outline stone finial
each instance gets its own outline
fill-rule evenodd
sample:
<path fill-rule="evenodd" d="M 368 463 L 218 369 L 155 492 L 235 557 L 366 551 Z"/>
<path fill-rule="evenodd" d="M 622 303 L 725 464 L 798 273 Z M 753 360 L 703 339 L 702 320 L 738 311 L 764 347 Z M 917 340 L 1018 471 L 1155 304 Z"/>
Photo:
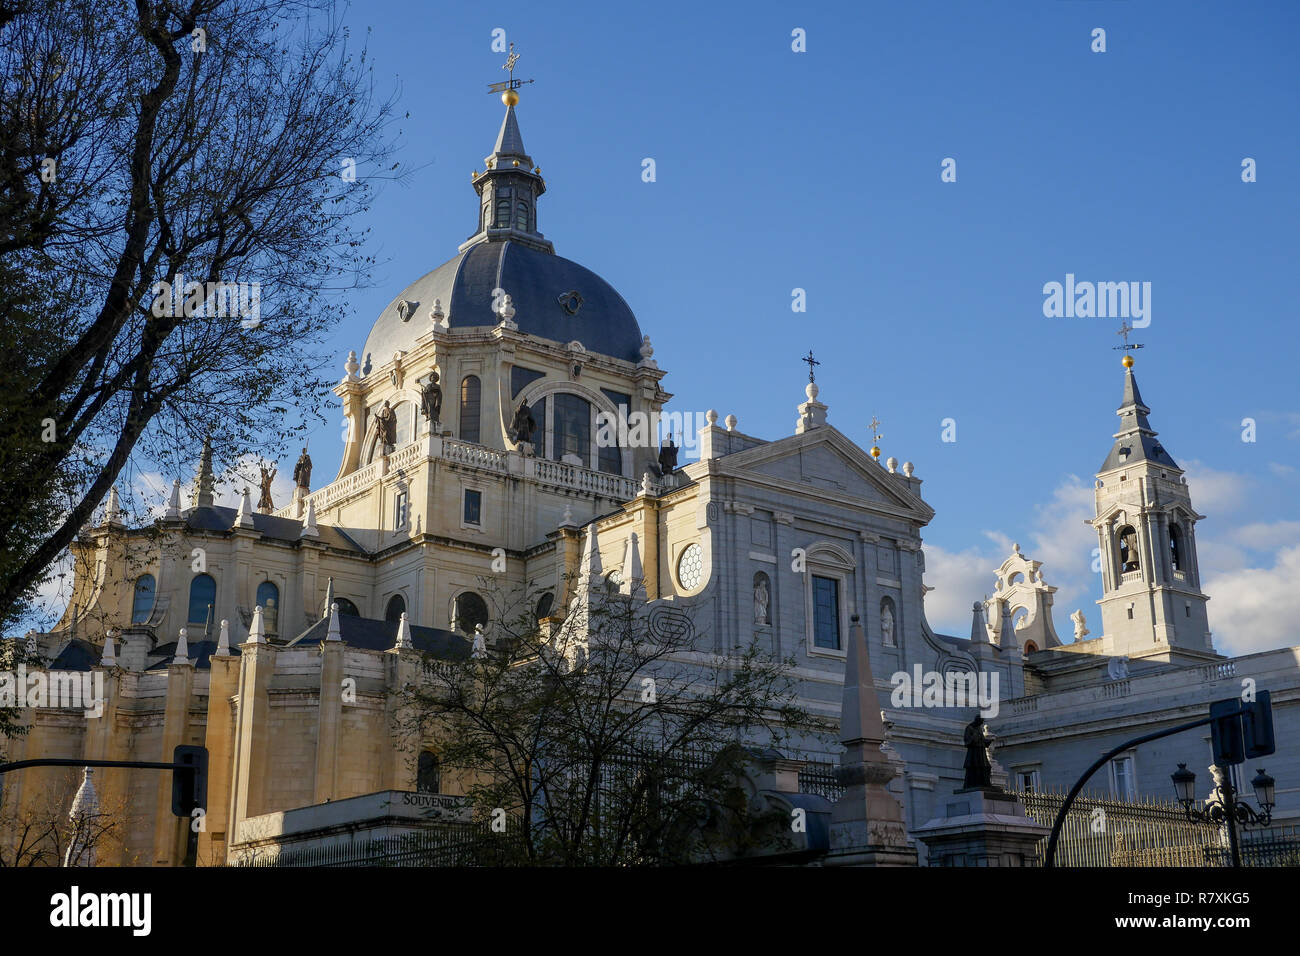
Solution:
<path fill-rule="evenodd" d="M 326 642 L 336 642 L 341 641 L 341 629 L 338 606 L 338 603 L 331 603 L 329 613 L 329 622 L 327 628 Z"/>
<path fill-rule="evenodd" d="M 187 635 L 187 628 L 183 627 L 179 630 L 178 640 L 172 664 L 180 664 L 189 663 Z"/>
<path fill-rule="evenodd" d="M 217 656 L 229 656 L 231 653 L 228 620 L 224 619 L 220 621 L 220 629 L 217 647 L 215 652 Z"/>
<path fill-rule="evenodd" d="M 475 625 L 471 654 L 471 659 L 480 659 L 486 655 L 486 642 L 482 623 Z"/>
<path fill-rule="evenodd" d="M 97 794 L 92 779 L 95 768 L 85 767 L 83 771 L 83 779 L 71 805 L 69 813 L 70 820 L 93 816 L 98 812 L 99 806 Z"/>
<path fill-rule="evenodd" d="M 445 330 L 445 314 L 440 299 L 435 298 L 433 305 L 430 310 L 429 317 L 436 330 Z"/>
<path fill-rule="evenodd" d="M 597 586 L 603 573 L 597 536 L 596 523 L 592 522 L 588 527 L 584 551 L 581 559 L 579 576 L 580 588 L 584 586 Z"/>
<path fill-rule="evenodd" d="M 349 350 L 345 363 L 345 374 L 344 381 L 351 382 L 358 381 L 358 376 L 357 374 L 360 369 L 360 365 L 357 358 L 357 354 L 355 350 Z"/>
<path fill-rule="evenodd" d="M 180 483 L 179 479 L 174 479 L 167 506 L 164 515 L 164 520 L 179 520 L 181 517 L 180 504 Z"/>
<path fill-rule="evenodd" d="M 893 474 L 897 473 L 898 460 L 894 457 L 889 457 L 886 462 L 886 465 L 889 473 Z"/>
<path fill-rule="evenodd" d="M 116 486 L 111 486 L 105 506 L 104 525 L 115 525 L 119 526 L 123 524 L 123 514 Z"/>
<path fill-rule="evenodd" d="M 256 644 L 263 643 L 267 643 L 263 618 L 263 611 L 262 606 L 258 605 L 254 607 L 251 625 L 250 624 L 248 642 Z"/>
<path fill-rule="evenodd" d="M 319 532 L 316 522 L 316 515 L 314 505 L 314 499 L 310 498 L 307 501 L 306 512 L 299 538 L 315 537 L 319 537 Z"/>
<path fill-rule="evenodd" d="M 649 335 L 644 335 L 639 354 L 640 358 L 639 367 L 658 368 L 657 362 L 653 359 L 654 349 Z"/>
<path fill-rule="evenodd" d="M 402 612 L 399 620 L 395 646 L 397 650 L 413 649 L 412 639 L 406 611 Z"/>
<path fill-rule="evenodd" d="M 653 494 L 652 477 L 649 471 L 643 473 L 641 485 L 641 495 L 650 496 Z"/>
<path fill-rule="evenodd" d="M 111 667 L 116 666 L 117 662 L 115 645 L 112 630 L 108 630 L 105 635 L 105 639 L 101 656 L 100 666 L 107 667 Z"/>
<path fill-rule="evenodd" d="M 244 488 L 234 527 L 251 529 L 255 527 L 254 522 L 250 491 L 247 487 Z"/>
<path fill-rule="evenodd" d="M 720 414 L 715 409 L 709 409 L 706 413 L 706 421 L 710 427 L 716 426 Z"/>
<path fill-rule="evenodd" d="M 797 407 L 799 418 L 796 424 L 796 434 L 800 434 L 826 424 L 828 407 L 819 401 L 820 387 L 814 382 L 810 381 L 805 386 L 806 401 Z"/>
<path fill-rule="evenodd" d="M 215 478 L 213 466 L 213 453 L 210 435 L 204 437 L 204 439 L 195 473 L 191 504 L 195 507 L 212 507 L 215 502 Z"/>
<path fill-rule="evenodd" d="M 970 637 L 972 644 L 981 644 L 988 643 L 988 634 L 986 613 L 984 603 L 976 600 L 972 605 L 972 623 Z"/>
<path fill-rule="evenodd" d="M 561 523 L 560 522 L 561 527 L 571 527 L 575 525 L 573 518 L 571 504 L 566 501 L 565 507 Z"/>
<path fill-rule="evenodd" d="M 625 555 L 621 573 L 622 581 L 620 587 L 620 592 L 626 595 L 645 599 L 644 573 L 637 534 L 634 530 L 629 536 L 625 549 Z"/>
<path fill-rule="evenodd" d="M 733 414 L 729 414 L 725 420 L 725 424 L 728 431 L 735 431 L 738 421 L 737 417 Z"/>
<path fill-rule="evenodd" d="M 913 462 L 903 462 L 903 474 L 908 478 L 912 477 L 914 469 Z"/>
<path fill-rule="evenodd" d="M 334 605 L 335 600 L 333 582 L 332 576 L 327 579 L 327 588 L 325 598 L 322 605 L 321 616 L 322 619 L 329 617 L 331 609 Z"/>

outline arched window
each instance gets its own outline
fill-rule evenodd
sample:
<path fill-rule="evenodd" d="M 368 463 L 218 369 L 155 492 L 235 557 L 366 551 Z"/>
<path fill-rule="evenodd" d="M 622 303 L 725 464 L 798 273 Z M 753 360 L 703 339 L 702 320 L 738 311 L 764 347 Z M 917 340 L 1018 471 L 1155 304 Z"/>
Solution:
<path fill-rule="evenodd" d="M 261 583 L 257 588 L 255 603 L 263 608 L 263 621 L 266 634 L 278 634 L 278 587 L 268 580 Z"/>
<path fill-rule="evenodd" d="M 575 455 L 584 467 L 591 467 L 591 407 L 589 402 L 577 395 L 569 393 L 559 393 L 554 396 L 552 433 L 553 437 L 551 458 L 561 460 L 567 455 Z"/>
<path fill-rule="evenodd" d="M 496 202 L 496 214 L 494 223 L 494 227 L 499 228 L 507 228 L 510 224 L 512 200 L 509 188 L 498 191 Z"/>
<path fill-rule="evenodd" d="M 477 594 L 471 591 L 466 591 L 457 596 L 455 604 L 455 625 L 456 629 L 466 634 L 473 634 L 476 625 L 481 624 L 486 627 L 488 620 L 488 611 L 484 600 Z"/>
<path fill-rule="evenodd" d="M 539 621 L 546 618 L 551 614 L 554 604 L 554 596 L 553 592 L 545 592 L 537 602 L 536 611 L 536 617 Z"/>
<path fill-rule="evenodd" d="M 771 625 L 771 591 L 770 580 L 765 572 L 755 572 L 753 580 L 754 604 L 754 623 L 758 625 Z"/>
<path fill-rule="evenodd" d="M 1130 525 L 1125 525 L 1118 530 L 1117 537 L 1119 544 L 1121 571 L 1126 572 L 1139 570 L 1138 541 L 1135 529 Z"/>
<path fill-rule="evenodd" d="M 406 604 L 403 596 L 399 593 L 392 596 L 389 601 L 385 613 L 385 620 L 389 622 L 396 622 L 400 621 L 401 615 L 406 612 Z"/>
<path fill-rule="evenodd" d="M 478 444 L 480 440 L 480 425 L 481 389 L 479 377 L 470 374 L 463 379 L 460 390 L 459 425 L 459 437 L 461 441 Z"/>
<path fill-rule="evenodd" d="M 360 616 L 359 610 L 355 604 L 347 598 L 337 597 L 334 602 L 338 605 L 338 610 L 340 615 Z"/>
<path fill-rule="evenodd" d="M 1033 641 L 1027 641 L 1024 646 L 1024 653 L 1026 656 L 1037 651 L 1038 649 L 1036 645 Z"/>
<path fill-rule="evenodd" d="M 143 574 L 135 582 L 131 620 L 133 624 L 140 624 L 147 621 L 154 608 L 156 593 L 156 580 L 151 574 Z"/>
<path fill-rule="evenodd" d="M 437 756 L 429 751 L 423 751 L 419 754 L 417 769 L 417 791 L 424 793 L 440 793 L 441 789 L 440 770 L 440 763 Z"/>
<path fill-rule="evenodd" d="M 216 589 L 215 580 L 207 574 L 199 574 L 192 579 L 190 590 L 187 623 L 192 624 L 204 624 L 207 620 L 209 606 L 215 603 L 215 595 Z"/>
<path fill-rule="evenodd" d="M 528 231 L 530 214 L 529 205 L 526 201 L 522 199 L 516 203 L 516 218 L 515 227 L 519 230 L 524 231 Z"/>
<path fill-rule="evenodd" d="M 1176 525 L 1170 524 L 1170 555 L 1172 570 L 1176 571 L 1183 570 L 1182 565 L 1182 534 L 1180 528 Z"/>
<path fill-rule="evenodd" d="M 414 440 L 416 433 L 416 417 L 418 410 L 414 402 L 402 401 L 391 407 L 394 414 L 395 434 L 396 441 L 393 448 L 399 448 Z M 383 447 L 377 429 L 370 440 L 366 454 L 366 462 L 373 461 L 383 453 Z"/>

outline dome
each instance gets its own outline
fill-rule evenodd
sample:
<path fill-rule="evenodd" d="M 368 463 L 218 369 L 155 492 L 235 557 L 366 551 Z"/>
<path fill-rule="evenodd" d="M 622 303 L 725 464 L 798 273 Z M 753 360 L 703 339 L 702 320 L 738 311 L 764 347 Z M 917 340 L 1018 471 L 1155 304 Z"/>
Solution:
<path fill-rule="evenodd" d="M 601 277 L 569 259 L 512 241 L 478 242 L 409 286 L 384 309 L 368 335 L 361 360 L 362 374 L 391 360 L 395 352 L 412 350 L 416 339 L 431 330 L 430 312 L 438 299 L 451 328 L 496 326 L 500 320 L 493 310 L 493 290 L 500 288 L 511 297 L 515 313 L 513 319 L 521 332 L 564 343 L 577 340 L 589 351 L 635 363 L 639 362 L 642 334 L 634 314 L 618 292 Z M 404 320 L 398 305 L 407 302 Z"/>

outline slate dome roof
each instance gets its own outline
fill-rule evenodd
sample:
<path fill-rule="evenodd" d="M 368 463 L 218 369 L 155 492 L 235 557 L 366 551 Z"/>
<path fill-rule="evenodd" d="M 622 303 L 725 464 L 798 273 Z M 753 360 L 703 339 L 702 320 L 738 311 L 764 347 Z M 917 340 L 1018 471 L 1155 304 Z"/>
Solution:
<path fill-rule="evenodd" d="M 500 319 L 493 310 L 494 290 L 500 288 L 511 297 L 515 313 L 513 320 L 522 332 L 564 343 L 577 340 L 589 351 L 636 363 L 640 358 L 642 335 L 637 318 L 619 293 L 596 273 L 568 259 L 513 241 L 480 241 L 411 284 L 384 308 L 368 335 L 360 361 L 363 375 L 391 360 L 397 350 L 411 350 L 417 338 L 431 329 L 430 311 L 438 299 L 450 328 L 497 325 Z M 404 320 L 398 309 L 401 302 L 408 303 Z"/>

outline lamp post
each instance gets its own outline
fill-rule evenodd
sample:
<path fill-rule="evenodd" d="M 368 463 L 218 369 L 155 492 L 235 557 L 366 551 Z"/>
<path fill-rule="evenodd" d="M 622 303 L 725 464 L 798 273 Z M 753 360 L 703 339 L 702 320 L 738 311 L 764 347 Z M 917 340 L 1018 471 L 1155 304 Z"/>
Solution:
<path fill-rule="evenodd" d="M 1195 774 L 1187 769 L 1186 764 L 1181 763 L 1171 777 L 1177 798 L 1189 820 L 1227 826 L 1233 866 L 1241 866 L 1240 850 L 1236 826 L 1267 826 L 1271 821 L 1271 812 L 1275 802 L 1275 780 L 1260 767 L 1251 783 L 1262 812 L 1258 812 L 1247 804 L 1238 800 L 1231 782 L 1230 770 L 1220 768 L 1216 765 L 1211 767 L 1216 783 L 1214 794 L 1201 808 L 1193 807 L 1195 799 Z"/>

